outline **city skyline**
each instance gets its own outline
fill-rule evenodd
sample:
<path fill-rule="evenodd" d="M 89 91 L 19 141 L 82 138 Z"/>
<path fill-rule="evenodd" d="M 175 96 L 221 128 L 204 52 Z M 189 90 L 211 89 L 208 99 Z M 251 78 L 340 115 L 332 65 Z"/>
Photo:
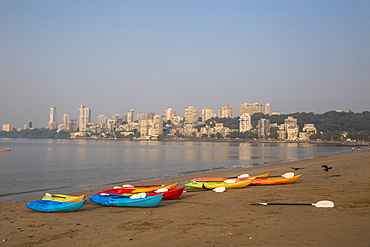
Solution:
<path fill-rule="evenodd" d="M 164 115 L 164 109 L 173 108 L 183 117 L 185 107 L 193 105 L 202 108 L 211 108 L 217 115 L 217 110 L 226 105 L 232 106 L 235 116 L 241 103 L 271 103 L 271 112 L 278 111 L 284 114 L 299 112 L 309 112 L 322 113 L 333 110 L 361 112 L 369 110 L 370 72 L 370 25 L 370 1 L 323 0 L 319 2 L 301 1 L 201 1 L 172 2 L 159 0 L 154 2 L 129 2 L 125 1 L 93 2 L 85 0 L 76 2 L 72 0 L 45 2 L 31 0 L 26 2 L 14 1 L 0 1 L 0 30 L 3 35 L 0 41 L 0 124 L 9 123 L 20 128 L 30 120 L 35 128 L 46 126 L 49 121 L 49 106 L 57 106 L 59 123 L 64 113 L 77 120 L 79 107 L 82 103 L 92 109 L 92 118 L 95 123 L 99 115 L 123 114 L 134 108 L 136 113 L 154 113 Z"/>

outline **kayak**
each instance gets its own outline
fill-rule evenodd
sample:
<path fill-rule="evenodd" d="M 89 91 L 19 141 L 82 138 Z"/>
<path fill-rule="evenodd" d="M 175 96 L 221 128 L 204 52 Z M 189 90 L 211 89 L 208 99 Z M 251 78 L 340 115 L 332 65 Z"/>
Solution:
<path fill-rule="evenodd" d="M 235 180 L 215 181 L 209 182 L 211 181 L 196 181 L 185 184 L 185 186 L 189 188 L 200 189 L 214 189 L 220 187 L 224 187 L 227 189 L 236 189 L 245 187 L 249 185 L 254 179 L 250 179 L 248 180 L 237 182 Z"/>
<path fill-rule="evenodd" d="M 250 184 L 251 185 L 272 185 L 285 184 L 289 184 L 297 181 L 302 175 L 302 174 L 289 178 L 277 177 L 258 178 L 254 179 L 253 180 Z"/>
<path fill-rule="evenodd" d="M 142 192 L 151 191 L 159 189 L 164 188 L 170 189 L 175 188 L 177 187 L 179 183 L 173 183 L 175 184 L 167 185 L 142 185 L 138 186 L 130 185 L 124 185 L 121 187 L 119 188 L 124 189 L 135 189 L 134 192 Z"/>
<path fill-rule="evenodd" d="M 213 181 L 211 182 L 218 181 L 224 181 L 230 179 L 238 179 L 246 180 L 254 178 L 268 177 L 270 174 L 271 173 L 266 173 L 264 174 L 263 174 L 255 176 L 249 176 L 243 177 L 245 176 L 233 177 L 203 177 L 197 178 L 190 180 L 191 182 L 198 181 Z"/>
<path fill-rule="evenodd" d="M 163 199 L 161 200 L 174 200 L 179 198 L 182 194 L 185 187 L 181 187 L 181 188 L 168 189 L 164 188 L 152 191 L 145 192 L 146 194 L 146 196 L 154 196 L 159 194 L 163 194 Z M 137 194 L 138 193 L 127 192 L 127 190 L 123 189 L 113 189 L 109 190 L 106 190 L 99 193 L 98 194 L 102 193 L 106 193 L 122 195 L 127 195 L 129 196 Z"/>
<path fill-rule="evenodd" d="M 161 201 L 163 197 L 163 194 L 159 194 L 154 196 L 149 196 L 142 198 L 131 198 L 130 196 L 122 195 L 108 194 L 103 193 L 99 194 L 91 195 L 90 200 L 94 203 L 106 206 L 115 206 L 136 207 L 156 207 Z"/>
<path fill-rule="evenodd" d="M 49 195 L 44 195 L 46 196 L 42 197 L 42 200 L 47 200 L 63 202 L 77 202 L 81 201 L 85 199 L 85 195 L 78 196 L 74 196 L 58 194 L 51 194 L 51 196 Z"/>
<path fill-rule="evenodd" d="M 75 211 L 79 209 L 85 204 L 86 200 L 84 200 L 77 202 L 62 202 L 47 200 L 35 200 L 37 201 L 32 201 L 27 203 L 26 206 L 28 208 L 36 211 L 47 212 L 71 212 Z"/>

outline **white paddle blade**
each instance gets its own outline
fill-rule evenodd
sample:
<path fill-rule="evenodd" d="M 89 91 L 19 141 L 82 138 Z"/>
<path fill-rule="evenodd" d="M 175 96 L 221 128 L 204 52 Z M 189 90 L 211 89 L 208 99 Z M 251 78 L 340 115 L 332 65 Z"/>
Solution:
<path fill-rule="evenodd" d="M 162 189 L 158 189 L 154 192 L 160 193 L 158 192 L 166 192 L 169 190 L 166 188 L 160 188 Z"/>
<path fill-rule="evenodd" d="M 294 177 L 294 173 L 293 172 L 290 172 L 286 173 L 282 175 L 281 176 L 281 177 L 286 178 L 290 178 Z"/>
<path fill-rule="evenodd" d="M 219 193 L 220 193 L 225 191 L 226 189 L 226 187 L 218 187 L 212 190 Z"/>
<path fill-rule="evenodd" d="M 242 174 L 237 177 L 240 178 L 250 177 L 250 175 L 248 174 Z"/>
<path fill-rule="evenodd" d="M 52 197 L 52 194 L 48 193 L 45 193 L 45 196 Z"/>
<path fill-rule="evenodd" d="M 118 189 L 122 187 L 119 186 L 114 186 L 113 189 Z"/>
<path fill-rule="evenodd" d="M 101 196 L 110 196 L 110 194 L 106 193 L 100 193 Z"/>
<path fill-rule="evenodd" d="M 226 183 L 236 183 L 236 180 L 234 179 L 229 179 L 224 181 Z"/>
<path fill-rule="evenodd" d="M 130 199 L 136 199 L 145 198 L 146 197 L 146 193 L 144 192 L 138 194 L 131 196 L 130 195 Z"/>
<path fill-rule="evenodd" d="M 135 186 L 128 184 L 124 184 L 126 185 L 122 185 L 122 187 L 133 187 Z"/>
<path fill-rule="evenodd" d="M 320 201 L 311 205 L 315 205 L 313 206 L 318 207 L 333 208 L 334 207 L 334 203 L 331 201 Z"/>

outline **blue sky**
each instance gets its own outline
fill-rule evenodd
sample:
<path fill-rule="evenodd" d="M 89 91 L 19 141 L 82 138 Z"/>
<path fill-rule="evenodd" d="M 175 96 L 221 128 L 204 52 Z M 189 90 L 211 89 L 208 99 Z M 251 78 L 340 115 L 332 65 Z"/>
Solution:
<path fill-rule="evenodd" d="M 286 114 L 297 112 L 314 112 L 321 113 L 332 110 L 339 110 L 359 112 L 370 111 L 370 1 L 361 0 L 291 0 L 219 1 L 215 0 L 193 1 L 117 1 L 82 1 L 0 0 L 0 124 L 7 123 L 20 127 L 28 121 L 32 121 L 35 128 L 47 126 L 50 106 L 56 106 L 59 122 L 64 112 L 77 119 L 79 105 L 91 108 L 93 122 L 97 122 L 97 115 L 125 114 L 129 109 L 135 109 L 135 114 L 153 112 L 161 114 L 170 107 L 176 110 L 178 115 L 184 115 L 184 108 L 191 105 L 210 108 L 217 114 L 217 109 L 227 104 L 234 108 L 234 116 L 239 115 L 239 106 L 244 103 L 271 103 L 271 110 Z"/>

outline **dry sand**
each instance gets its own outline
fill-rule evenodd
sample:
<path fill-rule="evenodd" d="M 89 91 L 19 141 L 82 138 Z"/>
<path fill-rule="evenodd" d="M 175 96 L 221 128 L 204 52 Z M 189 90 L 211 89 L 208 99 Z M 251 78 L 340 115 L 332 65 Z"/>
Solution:
<path fill-rule="evenodd" d="M 33 211 L 25 207 L 26 201 L 0 204 L 1 211 L 0 246 L 152 246 L 357 246 L 370 246 L 370 185 L 369 181 L 370 161 L 370 151 L 357 152 L 316 158 L 300 161 L 236 170 L 221 171 L 202 174 L 202 176 L 233 176 L 245 173 L 255 175 L 267 172 L 277 175 L 292 171 L 291 167 L 305 167 L 297 172 L 303 174 L 302 178 L 294 184 L 265 186 L 249 186 L 242 189 L 228 190 L 223 193 L 208 191 L 186 192 L 178 200 L 161 202 L 157 208 L 136 208 L 99 206 L 88 201 L 79 211 L 68 213 L 44 213 Z M 332 200 L 335 204 L 335 208 L 317 208 L 313 206 L 253 206 L 248 203 L 259 202 L 314 203 L 321 200 Z M 195 175 L 160 180 L 155 182 L 168 184 L 178 182 L 182 185 Z M 322 168 L 324 164 L 334 167 L 326 173 Z M 99 191 L 84 192 L 89 196 Z"/>

